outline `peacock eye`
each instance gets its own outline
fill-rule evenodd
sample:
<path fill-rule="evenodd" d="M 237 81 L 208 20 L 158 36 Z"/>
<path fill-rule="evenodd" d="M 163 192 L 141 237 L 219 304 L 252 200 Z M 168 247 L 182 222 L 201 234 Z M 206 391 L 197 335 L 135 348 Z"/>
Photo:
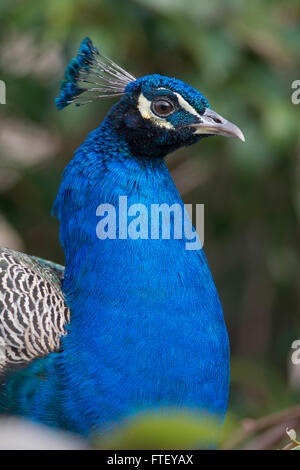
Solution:
<path fill-rule="evenodd" d="M 165 99 L 158 99 L 152 102 L 151 107 L 151 109 L 157 116 L 162 117 L 166 117 L 173 113 L 175 109 L 173 103 L 168 100 L 164 98 Z"/>

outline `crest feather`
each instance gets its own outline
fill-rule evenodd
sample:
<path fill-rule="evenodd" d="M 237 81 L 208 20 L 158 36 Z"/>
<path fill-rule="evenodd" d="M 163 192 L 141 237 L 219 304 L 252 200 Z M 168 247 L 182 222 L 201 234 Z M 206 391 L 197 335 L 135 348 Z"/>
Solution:
<path fill-rule="evenodd" d="M 88 103 L 100 98 L 121 96 L 129 83 L 137 79 L 111 60 L 100 53 L 89 38 L 85 38 L 81 44 L 76 57 L 72 59 L 66 69 L 64 79 L 61 84 L 60 92 L 60 96 L 55 99 L 55 103 L 58 109 L 62 109 L 74 101 L 77 106 Z"/>

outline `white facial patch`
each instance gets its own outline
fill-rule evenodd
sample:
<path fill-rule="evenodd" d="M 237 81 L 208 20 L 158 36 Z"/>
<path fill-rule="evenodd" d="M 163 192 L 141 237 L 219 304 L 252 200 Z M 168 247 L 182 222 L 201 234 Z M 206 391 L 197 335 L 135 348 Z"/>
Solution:
<path fill-rule="evenodd" d="M 138 108 L 143 118 L 151 120 L 155 125 L 169 129 L 176 129 L 173 125 L 164 118 L 159 118 L 161 117 L 155 115 L 151 110 L 151 102 L 141 93 L 138 100 Z M 197 117 L 201 120 L 201 116 L 197 112 L 179 93 L 173 92 L 176 96 L 178 100 L 180 107 L 189 113 Z M 163 89 L 162 87 L 158 89 Z"/>
<path fill-rule="evenodd" d="M 160 127 L 161 127 L 169 129 L 175 129 L 175 127 L 169 122 L 165 119 L 157 116 L 151 111 L 151 101 L 150 101 L 141 93 L 138 99 L 138 108 L 141 115 L 144 119 L 148 119 L 156 125 Z"/>

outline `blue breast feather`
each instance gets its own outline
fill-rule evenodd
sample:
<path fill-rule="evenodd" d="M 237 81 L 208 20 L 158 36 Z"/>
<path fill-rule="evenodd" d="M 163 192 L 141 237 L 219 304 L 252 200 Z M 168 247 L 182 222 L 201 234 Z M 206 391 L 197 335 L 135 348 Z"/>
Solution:
<path fill-rule="evenodd" d="M 189 251 L 184 248 L 185 240 L 110 240 L 99 240 L 96 235 L 97 218 L 96 207 L 102 203 L 117 204 L 120 195 L 128 196 L 128 204 L 143 203 L 149 208 L 152 203 L 183 204 L 163 160 L 153 159 L 140 160 L 131 155 L 125 140 L 113 129 L 109 116 L 83 143 L 66 169 L 54 208 L 60 220 L 60 237 L 66 256 L 66 268 L 63 289 L 72 313 L 67 335 L 62 339 L 62 351 L 38 360 L 12 377 L 2 391 L 2 399 L 7 411 L 28 416 L 38 421 L 72 430 L 85 435 L 95 428 L 104 429 L 108 423 L 115 422 L 137 411 L 165 405 L 195 408 L 218 414 L 223 420 L 227 406 L 229 381 L 229 350 L 227 334 L 219 298 L 203 251 Z"/>

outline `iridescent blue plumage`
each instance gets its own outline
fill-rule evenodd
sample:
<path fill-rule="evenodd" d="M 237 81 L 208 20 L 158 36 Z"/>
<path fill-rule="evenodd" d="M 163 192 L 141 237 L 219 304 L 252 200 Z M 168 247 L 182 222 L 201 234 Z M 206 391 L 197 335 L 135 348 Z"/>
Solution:
<path fill-rule="evenodd" d="M 210 134 L 238 134 L 237 128 L 212 111 L 203 95 L 180 81 L 158 75 L 153 75 L 130 81 L 125 79 L 121 100 L 115 105 L 99 128 L 93 131 L 75 153 L 66 170 L 53 208 L 60 221 L 60 238 L 66 257 L 66 267 L 62 286 L 71 314 L 68 333 L 61 341 L 61 351 L 36 361 L 10 379 L 3 390 L 6 408 L 12 412 L 87 435 L 94 429 L 103 429 L 138 411 L 165 406 L 189 407 L 216 415 L 223 421 L 227 406 L 229 381 L 229 346 L 221 305 L 203 250 L 185 250 L 186 239 L 119 238 L 99 240 L 96 234 L 98 205 L 112 204 L 117 210 L 117 229 L 123 214 L 118 209 L 119 196 L 127 196 L 127 205 L 142 204 L 151 211 L 151 204 L 184 205 L 162 157 L 183 145 L 189 145 Z M 78 58 L 67 69 L 66 80 L 77 87 Z M 61 109 L 70 99 L 65 84 L 57 105 Z M 85 39 L 82 54 L 88 54 L 92 44 Z M 78 68 L 88 65 L 83 61 Z M 171 217 L 171 229 L 175 223 Z"/>

